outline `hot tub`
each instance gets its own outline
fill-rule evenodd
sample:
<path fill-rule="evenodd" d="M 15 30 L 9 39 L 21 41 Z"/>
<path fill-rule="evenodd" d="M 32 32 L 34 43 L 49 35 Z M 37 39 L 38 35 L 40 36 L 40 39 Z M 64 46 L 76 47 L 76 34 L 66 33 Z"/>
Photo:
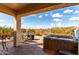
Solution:
<path fill-rule="evenodd" d="M 43 48 L 46 49 L 50 50 L 53 51 L 51 50 L 57 51 L 62 50 L 66 50 L 74 53 L 77 54 L 78 50 L 78 41 L 73 39 L 71 36 L 67 36 L 57 35 L 47 35 L 49 36 L 45 36 L 43 42 L 43 46 L 44 44 Z"/>

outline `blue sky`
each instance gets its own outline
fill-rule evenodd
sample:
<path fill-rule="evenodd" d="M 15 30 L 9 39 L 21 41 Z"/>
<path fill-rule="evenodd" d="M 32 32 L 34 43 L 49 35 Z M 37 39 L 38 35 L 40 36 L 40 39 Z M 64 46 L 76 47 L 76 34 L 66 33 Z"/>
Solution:
<path fill-rule="evenodd" d="M 59 9 L 49 11 L 40 13 L 27 16 L 21 17 L 21 27 L 24 28 L 46 28 L 59 27 L 64 27 L 71 26 L 75 26 L 79 25 L 79 5 L 75 5 L 77 6 L 72 6 Z M 9 26 L 13 27 L 13 17 L 2 13 L 0 13 L 0 26 L 4 26 L 5 25 L 11 27 Z"/>
<path fill-rule="evenodd" d="M 0 13 L 0 26 L 13 27 L 14 22 L 13 24 L 14 21 L 13 18 L 14 20 L 13 16 L 8 15 L 3 13 Z"/>

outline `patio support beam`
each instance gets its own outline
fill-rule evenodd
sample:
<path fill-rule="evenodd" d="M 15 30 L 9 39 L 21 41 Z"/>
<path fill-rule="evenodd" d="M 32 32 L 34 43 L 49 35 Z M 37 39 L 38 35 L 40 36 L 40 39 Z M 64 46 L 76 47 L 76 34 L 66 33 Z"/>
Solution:
<path fill-rule="evenodd" d="M 77 5 L 79 5 L 78 3 L 62 3 L 60 4 L 52 5 L 48 7 L 43 8 L 36 10 L 32 10 L 34 11 L 27 12 L 27 9 L 22 10 L 17 13 L 17 15 L 21 16 L 25 16 L 34 14 L 42 12 L 44 12 L 57 9 L 67 7 Z M 26 6 L 25 8 L 27 8 Z"/>
<path fill-rule="evenodd" d="M 17 16 L 15 16 L 16 22 L 16 37 L 14 41 L 14 45 L 15 47 L 20 46 L 21 40 L 21 17 Z"/>
<path fill-rule="evenodd" d="M 9 8 L 5 6 L 0 4 L 0 12 L 10 15 L 15 16 L 16 14 L 16 12 L 12 9 Z"/>

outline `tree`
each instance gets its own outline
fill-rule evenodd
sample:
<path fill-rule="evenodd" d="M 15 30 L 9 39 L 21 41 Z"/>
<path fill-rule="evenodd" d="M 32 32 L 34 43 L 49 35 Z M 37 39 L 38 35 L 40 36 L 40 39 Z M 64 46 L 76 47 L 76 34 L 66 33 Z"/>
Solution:
<path fill-rule="evenodd" d="M 5 36 L 3 35 L 7 36 L 11 36 L 11 35 L 13 31 L 13 29 L 12 28 L 8 28 L 4 26 L 5 27 L 0 27 L 0 36 Z"/>

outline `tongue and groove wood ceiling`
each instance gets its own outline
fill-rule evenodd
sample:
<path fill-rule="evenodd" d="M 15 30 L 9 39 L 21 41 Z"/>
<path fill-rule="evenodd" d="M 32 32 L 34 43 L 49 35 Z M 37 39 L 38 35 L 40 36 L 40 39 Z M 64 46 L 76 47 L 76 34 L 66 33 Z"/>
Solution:
<path fill-rule="evenodd" d="M 18 15 L 22 14 L 27 13 L 27 15 L 30 15 L 32 13 L 33 14 L 37 13 L 46 11 L 55 9 L 60 8 L 61 8 L 74 5 L 78 5 L 79 4 L 66 3 L 0 3 L 0 6 L 3 6 L 0 8 L 5 7 L 7 9 L 13 10 L 11 11 L 15 13 Z M 46 8 L 46 9 L 45 10 L 45 8 Z M 39 11 L 40 10 L 42 11 Z M 34 10 L 34 13 L 33 12 Z M 29 14 L 29 12 L 30 12 L 30 13 Z"/>

